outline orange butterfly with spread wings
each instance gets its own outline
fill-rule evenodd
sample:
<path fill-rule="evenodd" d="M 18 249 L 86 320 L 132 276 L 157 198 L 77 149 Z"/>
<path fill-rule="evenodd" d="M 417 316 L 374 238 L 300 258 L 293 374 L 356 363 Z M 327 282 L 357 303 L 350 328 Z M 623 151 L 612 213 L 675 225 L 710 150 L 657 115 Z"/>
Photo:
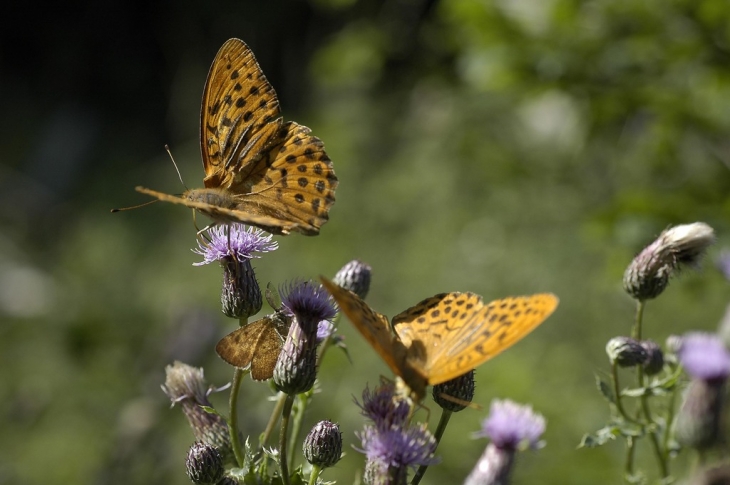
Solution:
<path fill-rule="evenodd" d="M 243 41 L 234 38 L 225 42 L 214 59 L 206 81 L 202 102 L 200 128 L 201 151 L 205 175 L 204 188 L 187 190 L 180 198 L 138 186 L 136 190 L 161 200 L 184 205 L 197 210 L 218 222 L 239 222 L 256 226 L 275 234 L 287 234 L 292 231 L 308 235 L 318 235 L 321 226 L 328 220 L 328 212 L 335 201 L 334 193 L 338 183 L 332 164 L 320 140 L 310 134 L 310 129 L 294 122 L 283 122 L 276 93 L 264 75 L 251 50 Z"/>
<path fill-rule="evenodd" d="M 421 402 L 427 385 L 437 385 L 465 374 L 503 351 L 524 337 L 545 320 L 556 308 L 559 300 L 555 295 L 548 293 L 506 298 L 483 304 L 481 296 L 471 293 L 442 293 L 426 299 L 396 316 L 389 322 L 386 316 L 376 312 L 355 294 L 335 284 L 324 277 L 319 277 L 343 312 L 392 370 L 407 386 L 414 401 Z"/>

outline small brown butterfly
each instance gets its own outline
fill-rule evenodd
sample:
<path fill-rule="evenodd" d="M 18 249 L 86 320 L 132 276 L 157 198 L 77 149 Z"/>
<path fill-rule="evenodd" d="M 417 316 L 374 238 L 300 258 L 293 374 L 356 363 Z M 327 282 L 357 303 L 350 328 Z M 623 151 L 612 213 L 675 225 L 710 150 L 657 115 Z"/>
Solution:
<path fill-rule="evenodd" d="M 377 352 L 396 375 L 404 381 L 410 392 L 410 396 L 418 403 L 424 398 L 426 385 L 437 385 L 465 374 L 505 350 L 528 334 L 551 314 L 558 305 L 558 297 L 549 293 L 507 298 L 483 304 L 481 296 L 471 293 L 444 293 L 428 298 L 394 317 L 391 324 L 387 317 L 374 311 L 354 293 L 338 286 L 324 277 L 319 277 L 342 311 Z"/>
<path fill-rule="evenodd" d="M 221 339 L 216 346 L 216 351 L 221 358 L 229 364 L 242 369 L 250 369 L 252 379 L 258 381 L 269 380 L 273 375 L 273 371 L 282 348 L 283 342 L 287 335 L 292 318 L 283 313 L 278 311 L 273 314 L 266 316 L 261 319 L 241 327 L 235 330 Z"/>
<path fill-rule="evenodd" d="M 135 187 L 138 192 L 195 209 L 218 222 L 239 222 L 257 226 L 274 234 L 287 234 L 294 231 L 307 235 L 317 235 L 321 226 L 328 220 L 328 212 L 335 201 L 334 193 L 338 183 L 332 164 L 320 140 L 310 134 L 310 129 L 294 122 L 283 122 L 276 93 L 264 75 L 251 50 L 243 41 L 234 38 L 225 42 L 214 59 L 205 84 L 201 111 L 200 134 L 202 159 L 205 173 L 204 188 L 188 190 L 180 197 L 166 194 L 142 187 Z"/>

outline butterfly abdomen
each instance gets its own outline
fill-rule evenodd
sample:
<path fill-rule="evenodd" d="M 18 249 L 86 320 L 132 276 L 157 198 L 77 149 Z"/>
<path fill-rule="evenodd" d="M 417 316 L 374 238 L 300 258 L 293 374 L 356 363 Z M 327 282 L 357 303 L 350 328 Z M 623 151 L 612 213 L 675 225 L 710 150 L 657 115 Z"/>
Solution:
<path fill-rule="evenodd" d="M 232 194 L 227 190 L 219 188 L 205 188 L 203 189 L 193 189 L 189 190 L 183 194 L 183 198 L 187 199 L 188 201 L 207 204 L 226 209 L 236 209 L 237 203 Z"/>

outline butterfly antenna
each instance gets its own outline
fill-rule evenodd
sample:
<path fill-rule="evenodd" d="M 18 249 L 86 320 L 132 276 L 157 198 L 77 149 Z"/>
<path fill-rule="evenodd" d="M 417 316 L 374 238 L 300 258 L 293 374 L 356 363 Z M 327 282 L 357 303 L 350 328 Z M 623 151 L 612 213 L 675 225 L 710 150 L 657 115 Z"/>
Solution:
<path fill-rule="evenodd" d="M 166 143 L 165 148 L 165 149 L 169 156 L 171 160 L 178 175 L 179 179 L 186 190 L 187 191 L 188 189 L 183 180 L 181 174 L 168 145 Z"/>
<path fill-rule="evenodd" d="M 151 204 L 158 201 L 159 200 L 150 200 L 152 201 L 145 202 L 145 203 L 134 206 L 122 208 L 119 208 L 111 209 L 111 213 L 113 213 L 130 210 L 140 208 Z"/>

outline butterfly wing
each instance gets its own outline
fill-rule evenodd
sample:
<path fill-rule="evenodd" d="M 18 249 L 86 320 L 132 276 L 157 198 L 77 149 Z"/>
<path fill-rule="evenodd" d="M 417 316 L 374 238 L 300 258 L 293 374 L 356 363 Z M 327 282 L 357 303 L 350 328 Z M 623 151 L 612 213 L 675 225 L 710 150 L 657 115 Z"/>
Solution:
<path fill-rule="evenodd" d="M 201 109 L 200 132 L 201 152 L 205 174 L 205 188 L 230 186 L 237 172 L 247 165 L 255 164 L 273 144 L 279 141 L 278 134 L 281 124 L 279 103 L 274 90 L 264 75 L 251 50 L 242 40 L 233 38 L 225 42 L 218 52 L 211 66 L 205 86 Z"/>
<path fill-rule="evenodd" d="M 221 358 L 229 364 L 242 369 L 250 369 L 252 379 L 257 381 L 268 380 L 273 376 L 274 368 L 283 344 L 283 328 L 288 322 L 277 321 L 278 315 L 273 314 L 239 328 L 222 338 L 216 346 L 216 351 Z"/>
<path fill-rule="evenodd" d="M 272 217 L 248 213 L 243 211 L 227 209 L 219 206 L 202 202 L 191 201 L 185 198 L 167 194 L 138 186 L 135 190 L 141 193 L 147 194 L 160 200 L 183 205 L 200 211 L 215 220 L 226 222 L 238 222 L 256 226 L 274 234 L 287 234 L 292 231 L 298 231 L 298 226 L 295 222 L 285 221 Z"/>
<path fill-rule="evenodd" d="M 428 299 L 394 318 L 393 323 L 396 331 L 407 346 L 412 347 L 418 342 L 426 349 L 427 359 L 424 369 L 430 385 L 436 385 L 457 377 L 480 365 L 505 350 L 528 334 L 548 317 L 558 305 L 557 296 L 550 294 L 538 294 L 530 296 L 510 297 L 484 304 L 479 296 L 471 293 L 448 293 Z"/>
<path fill-rule="evenodd" d="M 341 310 L 376 351 L 394 373 L 402 378 L 411 389 L 422 397 L 425 386 L 425 378 L 419 375 L 418 370 L 410 366 L 407 361 L 407 349 L 391 330 L 391 326 L 386 316 L 372 310 L 367 304 L 354 293 L 335 284 L 324 277 L 320 276 L 322 283 L 335 300 Z"/>
<path fill-rule="evenodd" d="M 297 224 L 297 231 L 309 235 L 316 235 L 320 228 L 328 219 L 328 212 L 335 201 L 335 190 L 339 182 L 333 170 L 332 163 L 325 151 L 323 143 L 316 137 L 310 134 L 311 129 L 293 122 L 287 122 L 282 125 L 280 132 L 281 141 L 274 145 L 260 161 L 247 167 L 237 174 L 230 188 L 238 203 L 238 209 L 246 212 L 293 222 Z"/>

